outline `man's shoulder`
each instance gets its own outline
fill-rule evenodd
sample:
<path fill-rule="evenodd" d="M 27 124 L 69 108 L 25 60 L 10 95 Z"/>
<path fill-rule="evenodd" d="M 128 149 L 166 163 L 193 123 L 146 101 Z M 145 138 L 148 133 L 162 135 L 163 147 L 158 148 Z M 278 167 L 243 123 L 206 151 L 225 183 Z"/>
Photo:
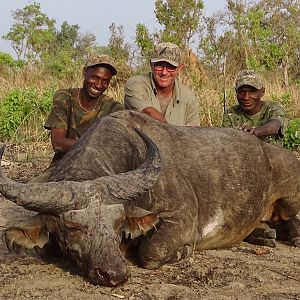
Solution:
<path fill-rule="evenodd" d="M 283 111 L 283 106 L 278 102 L 272 101 L 264 101 L 264 108 L 268 110 L 273 109 L 282 109 Z"/>
<path fill-rule="evenodd" d="M 192 99 L 196 98 L 195 92 L 188 86 L 183 83 L 177 79 L 176 78 L 175 85 L 178 90 L 179 96 L 185 99 Z"/>
<path fill-rule="evenodd" d="M 126 82 L 127 87 L 129 85 L 141 84 L 142 83 L 150 84 L 151 81 L 150 78 L 149 74 L 141 74 L 143 75 L 138 75 L 130 77 Z"/>
<path fill-rule="evenodd" d="M 243 112 L 240 109 L 239 105 L 234 105 L 229 107 L 228 106 L 225 110 L 225 113 L 233 115 L 239 115 Z"/>
<path fill-rule="evenodd" d="M 55 92 L 53 97 L 54 101 L 61 101 L 74 98 L 75 93 L 79 90 L 74 88 L 70 88 L 68 89 L 60 89 Z"/>

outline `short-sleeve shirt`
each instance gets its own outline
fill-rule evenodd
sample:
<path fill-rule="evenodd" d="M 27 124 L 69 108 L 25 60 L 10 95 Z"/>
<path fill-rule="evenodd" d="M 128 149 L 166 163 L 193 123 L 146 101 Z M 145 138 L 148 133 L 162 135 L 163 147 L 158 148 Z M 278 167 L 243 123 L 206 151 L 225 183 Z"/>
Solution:
<path fill-rule="evenodd" d="M 263 105 L 260 111 L 256 114 L 251 116 L 246 114 L 240 107 L 239 105 L 229 107 L 224 111 L 222 126 L 225 127 L 230 127 L 237 128 L 244 124 L 250 127 L 258 127 L 263 125 L 271 120 L 277 120 L 280 122 L 281 126 L 280 130 L 277 134 L 269 136 L 261 137 L 264 141 L 274 143 L 278 145 L 282 145 L 283 132 L 285 115 L 283 107 L 279 104 L 275 102 L 263 101 Z"/>
<path fill-rule="evenodd" d="M 185 125 L 200 125 L 199 110 L 199 102 L 193 91 L 183 84 L 177 79 L 175 79 L 174 92 L 173 96 L 167 108 L 164 116 L 167 122 L 174 125 L 184 126 Z M 152 76 L 152 71 L 149 74 L 132 77 L 128 79 L 125 85 L 125 95 L 124 100 L 125 108 L 141 111 L 148 107 L 154 107 L 157 111 L 162 112 L 159 97 Z"/>
<path fill-rule="evenodd" d="M 67 137 L 75 139 L 80 138 L 85 131 L 94 123 L 96 119 L 101 118 L 111 113 L 124 109 L 123 105 L 119 102 L 111 98 L 104 94 L 101 95 L 93 110 L 88 112 L 83 110 L 80 106 L 79 101 L 79 93 L 80 89 L 76 88 L 72 88 L 70 89 L 57 90 L 53 97 L 53 102 L 51 111 L 45 123 L 44 127 L 50 130 L 54 128 L 61 128 L 67 130 Z M 54 162 L 63 156 L 63 153 L 56 153 L 54 157 Z"/>

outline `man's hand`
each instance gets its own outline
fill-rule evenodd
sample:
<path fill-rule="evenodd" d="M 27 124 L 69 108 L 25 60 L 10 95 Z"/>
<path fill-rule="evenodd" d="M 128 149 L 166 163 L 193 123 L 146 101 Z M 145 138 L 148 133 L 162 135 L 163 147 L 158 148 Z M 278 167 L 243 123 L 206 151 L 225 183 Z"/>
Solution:
<path fill-rule="evenodd" d="M 238 127 L 238 129 L 243 130 L 252 134 L 253 134 L 258 137 L 262 136 L 266 136 L 273 135 L 278 133 L 281 127 L 281 123 L 278 120 L 274 119 L 275 120 L 271 120 L 263 125 L 262 125 L 258 127 L 251 127 L 246 124 L 242 124 L 242 125 Z"/>
<path fill-rule="evenodd" d="M 248 126 L 247 124 L 243 124 L 237 128 L 240 130 L 241 130 L 251 133 L 253 133 L 256 128 Z"/>

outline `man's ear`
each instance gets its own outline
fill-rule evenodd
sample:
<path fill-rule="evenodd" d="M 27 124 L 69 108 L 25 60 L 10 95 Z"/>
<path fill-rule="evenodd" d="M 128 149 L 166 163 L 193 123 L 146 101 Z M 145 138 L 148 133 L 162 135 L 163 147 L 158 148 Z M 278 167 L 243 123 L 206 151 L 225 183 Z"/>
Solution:
<path fill-rule="evenodd" d="M 262 97 L 263 97 L 265 93 L 265 87 L 264 87 L 260 90 L 261 96 Z"/>

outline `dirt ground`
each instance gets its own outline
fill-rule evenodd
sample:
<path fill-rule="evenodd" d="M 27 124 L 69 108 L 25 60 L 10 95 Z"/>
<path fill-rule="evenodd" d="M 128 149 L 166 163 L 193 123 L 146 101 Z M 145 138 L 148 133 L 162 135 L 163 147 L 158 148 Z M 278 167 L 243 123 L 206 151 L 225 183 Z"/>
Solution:
<path fill-rule="evenodd" d="M 115 288 L 95 286 L 89 283 L 76 272 L 76 268 L 70 263 L 64 259 L 43 260 L 33 253 L 18 255 L 8 253 L 1 240 L 0 267 L 0 299 L 104 299 L 128 299 L 135 300 L 166 299 L 170 300 L 181 299 L 203 299 L 207 300 L 224 299 L 268 299 L 272 300 L 295 299 L 300 299 L 300 250 L 287 244 L 279 243 L 275 249 L 254 246 L 246 243 L 242 243 L 230 249 L 214 250 L 195 252 L 192 257 L 171 265 L 166 265 L 157 270 L 146 270 L 131 265 L 131 277 L 125 285 Z M 10 177 L 23 182 L 36 175 L 49 163 L 50 156 L 34 158 L 28 161 L 28 157 L 24 157 L 22 163 L 22 151 L 18 150 L 18 158 L 19 162 L 15 162 L 12 154 L 14 149 L 10 148 L 7 153 L 5 170 Z M 0 197 L 0 231 L 25 219 L 32 213 L 21 208 Z"/>

